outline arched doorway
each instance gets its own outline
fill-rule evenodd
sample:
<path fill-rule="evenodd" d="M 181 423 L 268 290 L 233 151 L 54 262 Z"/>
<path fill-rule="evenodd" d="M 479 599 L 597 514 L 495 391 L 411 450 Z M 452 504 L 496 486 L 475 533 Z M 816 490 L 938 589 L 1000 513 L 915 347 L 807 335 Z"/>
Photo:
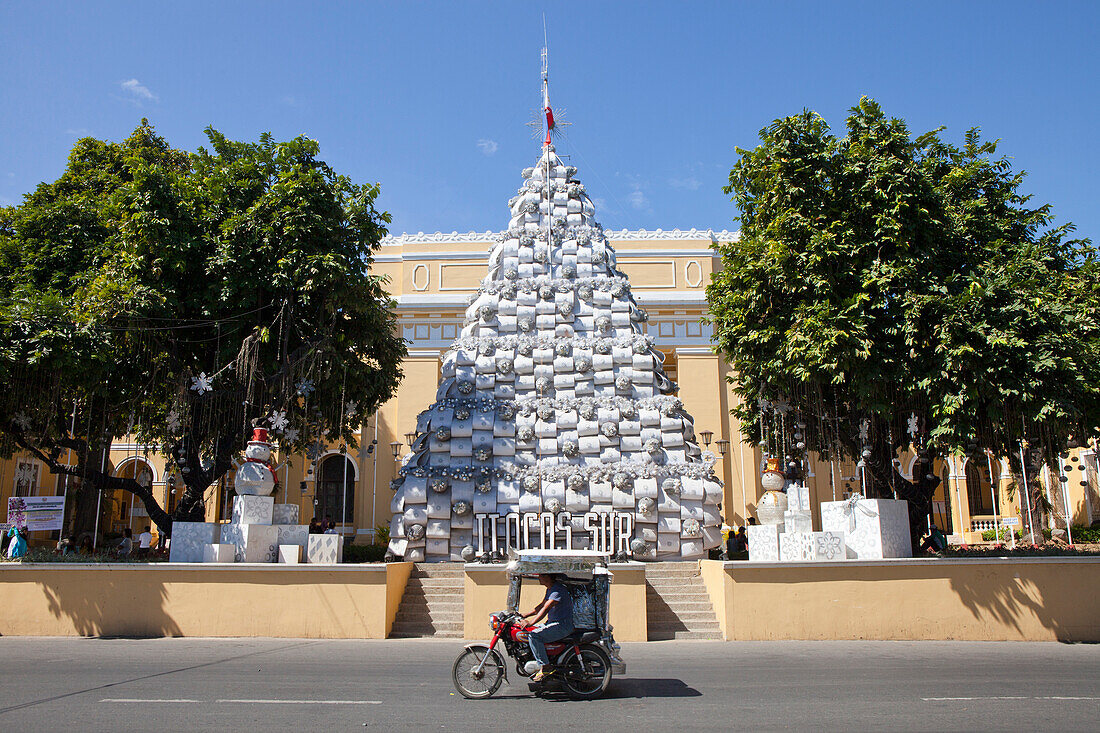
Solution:
<path fill-rule="evenodd" d="M 120 536 L 126 528 L 133 529 L 136 535 L 147 522 L 148 515 L 142 502 L 131 492 L 120 490 L 104 491 L 100 504 L 100 517 L 99 526 L 101 535 L 108 537 Z M 110 472 L 115 477 L 133 479 L 143 487 L 151 488 L 155 476 L 153 468 L 144 458 L 134 457 L 123 460 Z"/>
<path fill-rule="evenodd" d="M 994 461 L 994 474 L 991 478 L 987 460 L 983 457 L 968 458 L 965 469 L 965 476 L 967 491 L 967 500 L 971 516 L 986 515 L 992 515 L 994 510 L 991 489 L 999 480 L 999 467 Z"/>
<path fill-rule="evenodd" d="M 322 520 L 330 519 L 336 523 L 352 524 L 354 520 L 354 497 L 356 478 L 355 464 L 345 456 L 337 454 L 325 457 L 320 465 L 316 487 L 314 516 Z"/>

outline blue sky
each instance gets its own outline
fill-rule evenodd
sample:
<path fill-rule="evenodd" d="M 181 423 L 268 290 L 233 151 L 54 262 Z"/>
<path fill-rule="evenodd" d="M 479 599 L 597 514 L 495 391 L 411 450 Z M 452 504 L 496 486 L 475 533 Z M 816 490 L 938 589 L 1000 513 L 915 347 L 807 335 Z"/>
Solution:
<path fill-rule="evenodd" d="M 82 135 L 121 140 L 146 116 L 174 146 L 194 150 L 211 124 L 232 138 L 254 140 L 263 130 L 285 139 L 302 133 L 321 142 L 323 158 L 355 180 L 382 183 L 381 206 L 393 214 L 392 232 L 498 230 L 507 224 L 506 203 L 540 149 L 527 123 L 539 104 L 539 56 L 544 12 L 549 30 L 552 103 L 572 124 L 556 146 L 578 166 L 604 226 L 612 228 L 735 228 L 736 209 L 721 189 L 735 160 L 735 146 L 753 147 L 761 128 L 777 117 L 813 108 L 840 131 L 847 108 L 870 95 L 917 133 L 945 124 L 950 140 L 977 125 L 1029 174 L 1025 190 L 1053 206 L 1058 221 L 1074 220 L 1081 236 L 1098 237 L 1100 158 L 1096 140 L 1099 4 L 1094 2 L 819 2 L 797 3 L 421 2 L 293 3 L 289 2 L 7 2 L 0 6 L 0 203 L 14 203 L 40 181 L 58 177 L 73 142 Z"/>

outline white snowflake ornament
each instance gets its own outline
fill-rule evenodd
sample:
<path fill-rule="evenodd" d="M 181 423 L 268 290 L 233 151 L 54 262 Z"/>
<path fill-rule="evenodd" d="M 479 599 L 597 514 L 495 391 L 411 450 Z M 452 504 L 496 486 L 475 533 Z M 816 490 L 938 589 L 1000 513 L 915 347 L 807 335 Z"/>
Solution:
<path fill-rule="evenodd" d="M 271 413 L 269 420 L 269 422 L 273 430 L 277 432 L 283 432 L 289 424 L 289 420 L 287 419 L 285 410 L 276 410 Z"/>
<path fill-rule="evenodd" d="M 212 382 L 213 377 L 209 377 L 203 372 L 197 377 L 192 377 L 192 383 L 190 389 L 197 392 L 200 396 L 206 394 L 204 393 L 213 391 Z"/>
<path fill-rule="evenodd" d="M 31 419 L 23 412 L 18 412 L 13 418 L 12 422 L 19 427 L 23 431 L 28 431 L 31 427 Z"/>

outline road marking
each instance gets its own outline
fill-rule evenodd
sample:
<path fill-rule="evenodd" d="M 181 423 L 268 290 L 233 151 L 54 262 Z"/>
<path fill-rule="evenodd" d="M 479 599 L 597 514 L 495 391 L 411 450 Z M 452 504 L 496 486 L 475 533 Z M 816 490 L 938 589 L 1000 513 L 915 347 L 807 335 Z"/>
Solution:
<path fill-rule="evenodd" d="M 108 698 L 98 701 L 102 703 L 197 703 L 202 701 L 193 699 L 147 699 L 125 698 Z"/>
<path fill-rule="evenodd" d="M 924 697 L 920 699 L 923 701 L 969 701 L 992 700 L 1046 700 L 1069 701 L 1093 701 L 1100 700 L 1100 697 L 1055 696 L 977 696 L 973 697 Z"/>
<path fill-rule="evenodd" d="M 334 704 L 357 705 L 371 705 L 382 704 L 382 701 L 364 700 L 298 700 L 276 699 L 216 699 L 215 703 L 258 704 Z"/>
<path fill-rule="evenodd" d="M 215 699 L 213 703 L 224 704 L 327 704 L 360 705 L 373 705 L 382 704 L 382 701 L 366 700 L 302 700 L 280 699 Z M 191 703 L 210 702 L 194 699 L 149 699 L 127 698 L 108 698 L 98 701 L 102 703 L 120 703 L 133 704 L 156 703 Z"/>

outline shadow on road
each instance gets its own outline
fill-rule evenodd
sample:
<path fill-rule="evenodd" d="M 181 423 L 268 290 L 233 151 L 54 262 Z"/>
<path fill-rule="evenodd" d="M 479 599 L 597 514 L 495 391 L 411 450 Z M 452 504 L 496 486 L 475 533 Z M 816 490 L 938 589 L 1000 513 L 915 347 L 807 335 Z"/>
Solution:
<path fill-rule="evenodd" d="M 637 698 L 668 698 L 697 697 L 703 694 L 678 679 L 664 678 L 640 679 L 636 678 L 614 679 L 605 697 L 612 699 Z"/>

